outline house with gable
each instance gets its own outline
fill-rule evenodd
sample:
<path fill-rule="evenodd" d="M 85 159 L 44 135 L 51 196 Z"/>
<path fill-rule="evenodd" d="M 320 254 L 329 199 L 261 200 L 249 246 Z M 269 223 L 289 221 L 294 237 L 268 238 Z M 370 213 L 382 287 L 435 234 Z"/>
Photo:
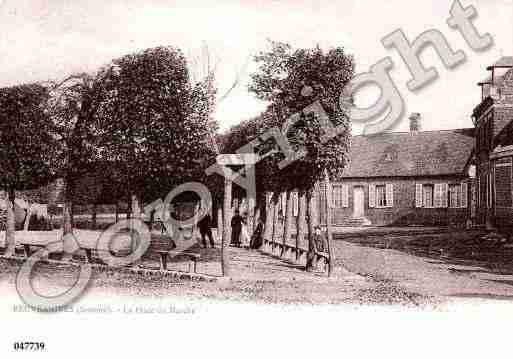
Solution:
<path fill-rule="evenodd" d="M 374 225 L 431 225 L 466 224 L 471 214 L 470 208 L 472 189 L 471 165 L 470 161 L 475 141 L 473 128 L 432 131 L 420 131 L 421 117 L 417 112 L 410 116 L 410 132 L 385 133 L 369 136 L 353 136 L 348 158 L 349 162 L 341 177 L 333 183 L 332 202 L 332 220 L 334 225 L 347 226 Z M 320 208 L 322 221 L 325 206 L 321 203 Z"/>

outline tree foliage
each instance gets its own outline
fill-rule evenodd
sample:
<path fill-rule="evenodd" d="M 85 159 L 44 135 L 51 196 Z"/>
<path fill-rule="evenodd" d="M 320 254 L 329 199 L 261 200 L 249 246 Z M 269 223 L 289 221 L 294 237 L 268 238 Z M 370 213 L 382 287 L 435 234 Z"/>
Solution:
<path fill-rule="evenodd" d="M 311 49 L 294 49 L 286 43 L 271 42 L 271 49 L 256 56 L 255 61 L 259 64 L 258 71 L 251 76 L 252 81 L 248 89 L 260 99 L 271 102 L 260 124 L 267 129 L 275 127 L 282 129 L 286 121 L 293 115 L 298 114 L 299 118 L 293 125 L 289 126 L 285 134 L 295 150 L 304 149 L 307 154 L 279 172 L 278 182 L 291 188 L 309 189 L 317 182 L 322 180 L 326 170 L 333 177 L 339 176 L 346 163 L 350 134 L 350 122 L 343 98 L 346 87 L 354 74 L 354 62 L 352 56 L 346 54 L 342 47 L 332 48 L 327 51 L 322 50 L 319 46 Z M 319 104 L 330 121 L 338 130 L 337 135 L 326 141 L 323 137 L 327 130 L 319 111 L 304 111 L 312 104 Z M 277 163 L 283 159 L 283 154 L 278 154 L 267 159 L 268 165 L 263 168 L 276 168 Z"/>
<path fill-rule="evenodd" d="M 0 89 L 0 107 L 2 111 L 0 115 L 0 179 L 2 187 L 11 190 L 21 190 L 39 187 L 49 182 L 54 176 L 55 155 L 58 150 L 58 143 L 54 135 L 54 129 L 45 108 L 49 95 L 47 88 L 39 84 L 27 84 Z"/>
<path fill-rule="evenodd" d="M 98 78 L 102 85 L 96 116 L 96 121 L 101 139 L 101 156 L 115 165 L 121 178 L 113 179 L 119 183 L 128 187 L 130 192 L 139 196 L 144 200 L 151 200 L 164 195 L 173 187 L 187 181 L 203 179 L 204 159 L 214 156 L 212 149 L 208 130 L 211 123 L 210 115 L 206 105 L 210 101 L 209 92 L 205 83 L 191 84 L 185 59 L 181 51 L 171 47 L 158 47 L 127 55 L 114 60 L 100 71 Z"/>

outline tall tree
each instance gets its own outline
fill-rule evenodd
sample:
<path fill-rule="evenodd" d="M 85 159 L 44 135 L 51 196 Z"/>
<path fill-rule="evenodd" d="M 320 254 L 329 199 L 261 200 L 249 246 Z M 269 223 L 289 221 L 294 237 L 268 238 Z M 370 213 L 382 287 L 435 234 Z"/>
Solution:
<path fill-rule="evenodd" d="M 115 163 L 122 178 L 113 179 L 126 187 L 132 201 L 132 215 L 139 218 L 141 208 L 140 201 L 150 201 L 163 197 L 174 187 L 186 182 L 203 180 L 207 159 L 214 160 L 214 152 L 212 148 L 209 128 L 211 124 L 208 107 L 209 97 L 208 85 L 204 82 L 195 84 L 191 83 L 184 56 L 180 50 L 170 47 L 155 47 L 115 59 L 100 71 L 98 77 L 102 85 L 96 117 L 97 125 L 99 130 L 101 157 Z"/>
<path fill-rule="evenodd" d="M 345 165 L 350 136 L 350 121 L 348 116 L 347 101 L 342 101 L 346 87 L 354 75 L 354 62 L 352 56 L 348 55 L 341 46 L 325 51 L 318 46 L 310 49 L 294 49 L 287 43 L 271 42 L 270 50 L 262 52 L 255 57 L 259 69 L 252 76 L 252 81 L 249 88 L 259 99 L 269 101 L 272 116 L 267 116 L 267 128 L 275 127 L 282 128 L 292 115 L 297 115 L 284 134 L 295 151 L 303 151 L 304 155 L 280 171 L 279 178 L 284 190 L 292 190 L 307 191 L 307 197 L 311 203 L 316 198 L 313 194 L 315 184 L 323 180 L 326 171 L 331 178 L 339 177 Z M 314 204 L 308 204 L 307 217 L 310 223 L 316 217 Z M 307 264 L 307 270 L 312 270 L 313 256 L 310 249 Z M 312 231 L 309 235 L 309 249 L 314 248 Z M 284 159 L 283 154 L 278 154 L 273 157 L 275 162 Z M 337 131 L 329 129 L 329 122 Z"/>
<path fill-rule="evenodd" d="M 58 144 L 54 136 L 54 129 L 45 108 L 49 95 L 48 89 L 40 84 L 29 84 L 3 88 L 0 89 L 0 107 L 2 111 L 0 115 L 0 184 L 9 196 L 6 201 L 7 217 L 6 238 L 7 246 L 6 255 L 14 254 L 15 240 L 15 230 L 14 211 L 15 191 L 36 188 L 46 184 L 54 177 L 55 154 L 58 153 Z"/>
<path fill-rule="evenodd" d="M 63 177 L 65 186 L 64 193 L 63 228 L 64 234 L 71 233 L 73 224 L 73 202 L 78 192 L 82 192 L 80 197 L 87 197 L 82 202 L 91 202 L 96 199 L 88 197 L 96 191 L 78 190 L 79 184 L 83 176 L 91 176 L 95 171 L 98 154 L 97 144 L 98 140 L 94 119 L 97 103 L 97 99 L 101 85 L 96 81 L 94 76 L 86 73 L 79 73 L 69 76 L 60 82 L 51 84 L 51 96 L 47 104 L 48 112 L 52 119 L 57 137 L 61 143 L 60 164 L 59 172 Z"/>

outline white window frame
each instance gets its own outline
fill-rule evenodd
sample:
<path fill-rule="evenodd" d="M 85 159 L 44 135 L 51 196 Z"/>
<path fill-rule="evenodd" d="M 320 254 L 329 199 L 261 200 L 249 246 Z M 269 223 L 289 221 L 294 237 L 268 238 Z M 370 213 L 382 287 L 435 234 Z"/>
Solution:
<path fill-rule="evenodd" d="M 429 183 L 425 183 L 427 184 L 422 184 L 422 208 L 435 208 L 435 184 Z M 430 187 L 431 191 L 431 204 L 430 206 L 426 205 L 426 201 L 425 190 L 426 187 Z"/>
<path fill-rule="evenodd" d="M 376 208 L 387 208 L 387 202 L 386 189 L 386 185 L 384 184 L 377 184 L 375 187 L 376 194 L 375 196 L 375 200 Z M 384 201 L 381 201 L 382 198 L 380 198 L 380 194 L 379 192 L 381 188 L 383 192 L 383 200 Z M 382 202 L 384 203 L 380 203 L 380 202 Z"/>

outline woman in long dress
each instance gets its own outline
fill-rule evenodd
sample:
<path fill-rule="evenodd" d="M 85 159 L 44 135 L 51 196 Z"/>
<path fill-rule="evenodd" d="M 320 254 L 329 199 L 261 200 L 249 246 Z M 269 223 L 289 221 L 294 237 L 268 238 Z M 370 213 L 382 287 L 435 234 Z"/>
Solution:
<path fill-rule="evenodd" d="M 250 242 L 250 237 L 248 232 L 247 223 L 247 218 L 248 217 L 244 216 L 244 221 L 243 219 L 242 224 L 240 236 L 240 242 L 242 246 L 249 246 Z"/>

